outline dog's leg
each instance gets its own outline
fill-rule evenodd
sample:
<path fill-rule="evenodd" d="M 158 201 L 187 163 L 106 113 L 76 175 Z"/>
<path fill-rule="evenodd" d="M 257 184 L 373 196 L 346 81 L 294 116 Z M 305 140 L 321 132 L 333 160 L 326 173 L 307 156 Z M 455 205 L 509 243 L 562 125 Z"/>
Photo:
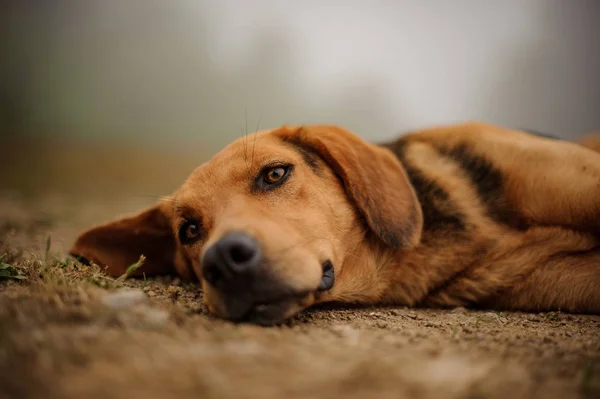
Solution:
<path fill-rule="evenodd" d="M 600 313 L 600 240 L 591 235 L 560 228 L 540 228 L 531 229 L 523 234 L 514 246 L 501 243 L 482 258 L 481 262 L 455 276 L 443 289 L 432 293 L 424 299 L 423 304 L 429 306 L 473 306 L 509 310 L 541 311 L 560 310 L 575 312 Z"/>

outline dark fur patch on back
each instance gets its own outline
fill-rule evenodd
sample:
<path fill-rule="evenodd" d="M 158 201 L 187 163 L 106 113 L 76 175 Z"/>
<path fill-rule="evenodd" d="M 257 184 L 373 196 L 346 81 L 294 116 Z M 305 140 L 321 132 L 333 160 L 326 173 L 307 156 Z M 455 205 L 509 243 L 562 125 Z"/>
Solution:
<path fill-rule="evenodd" d="M 470 150 L 467 145 L 461 144 L 451 148 L 445 147 L 437 147 L 441 154 L 445 155 L 457 162 L 470 179 L 477 192 L 480 199 L 487 209 L 488 215 L 497 223 L 506 225 L 521 230 L 526 229 L 527 225 L 523 219 L 514 208 L 509 205 L 505 198 L 504 187 L 504 178 L 501 172 L 488 160 Z"/>
<path fill-rule="evenodd" d="M 293 135 L 289 136 L 282 137 L 282 141 L 287 144 L 291 145 L 302 157 L 304 161 L 315 173 L 319 173 L 319 162 L 321 159 L 319 155 L 315 153 L 315 151 L 304 143 L 301 139 Z"/>
<path fill-rule="evenodd" d="M 405 143 L 402 139 L 392 143 L 382 145 L 391 150 L 404 166 L 410 181 L 415 190 L 421 206 L 424 220 L 424 231 L 438 231 L 436 232 L 447 231 L 462 232 L 466 230 L 467 226 L 465 221 L 466 217 L 460 212 L 452 202 L 449 193 L 433 181 L 427 178 L 416 168 L 411 165 L 407 160 L 405 156 Z"/>

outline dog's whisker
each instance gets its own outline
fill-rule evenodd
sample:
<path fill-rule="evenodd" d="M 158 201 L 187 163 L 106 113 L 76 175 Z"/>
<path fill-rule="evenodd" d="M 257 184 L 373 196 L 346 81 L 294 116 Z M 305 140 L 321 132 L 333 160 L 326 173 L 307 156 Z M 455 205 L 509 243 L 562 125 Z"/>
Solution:
<path fill-rule="evenodd" d="M 176 200 L 169 196 L 159 196 L 147 194 L 133 194 L 136 196 L 141 197 L 145 197 L 157 199 L 161 201 L 176 202 L 174 201 Z"/>
<path fill-rule="evenodd" d="M 255 131 L 255 133 L 258 132 L 260 123 L 261 123 L 263 113 L 261 110 L 261 112 L 258 119 L 257 124 Z"/>
<path fill-rule="evenodd" d="M 243 139 L 245 139 L 245 135 L 243 127 L 240 127 L 240 137 Z M 245 141 L 243 141 L 244 158 L 245 161 L 246 155 Z"/>
<path fill-rule="evenodd" d="M 247 169 L 249 169 L 251 165 L 251 163 L 249 164 L 247 163 L 247 159 L 248 139 L 248 115 L 247 108 L 245 108 L 245 134 L 244 138 L 245 152 L 245 160 Z"/>
<path fill-rule="evenodd" d="M 251 167 L 254 163 L 254 157 L 256 144 L 257 134 L 255 133 L 254 135 L 252 151 L 251 159 L 250 163 Z"/>
<path fill-rule="evenodd" d="M 245 165 L 248 170 L 247 153 L 247 145 L 246 137 L 247 137 L 244 131 L 243 127 L 240 127 L 241 134 L 243 142 L 244 162 Z"/>
<path fill-rule="evenodd" d="M 256 129 L 255 129 L 253 146 L 251 160 L 251 165 L 253 165 L 255 151 L 256 145 L 256 141 L 257 135 L 259 128 L 260 123 L 262 118 L 262 110 L 261 113 L 257 122 Z"/>

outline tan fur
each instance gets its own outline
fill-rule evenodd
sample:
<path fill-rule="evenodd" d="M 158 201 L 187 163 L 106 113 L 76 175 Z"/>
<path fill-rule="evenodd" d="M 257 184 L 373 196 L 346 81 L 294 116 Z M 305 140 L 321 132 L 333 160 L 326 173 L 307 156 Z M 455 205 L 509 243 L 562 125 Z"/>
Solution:
<path fill-rule="evenodd" d="M 336 126 L 286 126 L 237 140 L 192 173 L 171 199 L 138 216 L 90 229 L 75 244 L 71 252 L 106 266 L 111 274 L 118 275 L 143 252 L 153 254 L 139 272 L 156 273 L 175 272 L 185 277 L 197 276 L 203 281 L 204 299 L 211 312 L 228 319 L 227 297 L 202 279 L 201 262 L 205 250 L 230 231 L 245 231 L 259 241 L 268 262 L 268 275 L 277 281 L 277 292 L 287 293 L 285 298 L 276 297 L 281 304 L 276 323 L 315 303 L 332 302 L 448 307 L 466 306 L 533 311 L 555 310 L 600 313 L 600 155 L 594 151 L 596 141 L 585 139 L 578 144 L 537 137 L 527 133 L 484 124 L 474 123 L 428 129 L 404 135 L 397 141 L 381 145 L 369 144 L 350 132 Z M 251 185 L 264 166 L 276 161 L 294 164 L 290 180 L 273 192 L 256 192 Z M 176 232 L 185 218 L 202 220 L 202 239 L 191 245 L 180 245 Z M 324 293 L 317 290 L 324 260 L 332 261 L 335 271 L 335 285 Z"/>
<path fill-rule="evenodd" d="M 600 131 L 598 132 L 592 132 L 585 135 L 577 141 L 577 143 L 593 150 L 597 152 L 600 152 Z"/>

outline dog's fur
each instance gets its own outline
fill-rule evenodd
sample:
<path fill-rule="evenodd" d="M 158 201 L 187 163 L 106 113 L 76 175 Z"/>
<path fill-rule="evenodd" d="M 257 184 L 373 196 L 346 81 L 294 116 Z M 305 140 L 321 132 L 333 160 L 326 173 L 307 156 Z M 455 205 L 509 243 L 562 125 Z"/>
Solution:
<path fill-rule="evenodd" d="M 594 134 L 578 144 L 485 124 L 473 123 L 428 129 L 403 135 L 399 140 L 382 145 L 373 145 L 337 126 L 286 126 L 238 139 L 197 169 L 170 198 L 137 215 L 90 229 L 79 237 L 70 253 L 106 267 L 109 274 L 119 276 L 143 253 L 147 258 L 137 275 L 176 273 L 188 279 L 199 278 L 202 282 L 205 301 L 210 311 L 220 317 L 238 319 L 252 308 L 251 320 L 262 323 L 278 322 L 313 304 L 327 302 L 445 307 L 464 306 L 527 311 L 563 310 L 573 312 L 600 313 L 600 154 L 600 138 Z M 251 286 L 239 286 L 234 293 L 217 289 L 202 278 L 201 259 L 207 248 L 229 231 L 244 231 L 257 239 L 265 255 L 264 278 Z M 290 178 L 274 191 L 257 190 L 254 183 L 266 165 L 293 164 Z M 200 239 L 186 246 L 177 239 L 179 226 L 187 219 L 197 220 L 202 228 Z M 326 259 L 334 264 L 335 282 L 331 290 L 317 291 Z"/>

